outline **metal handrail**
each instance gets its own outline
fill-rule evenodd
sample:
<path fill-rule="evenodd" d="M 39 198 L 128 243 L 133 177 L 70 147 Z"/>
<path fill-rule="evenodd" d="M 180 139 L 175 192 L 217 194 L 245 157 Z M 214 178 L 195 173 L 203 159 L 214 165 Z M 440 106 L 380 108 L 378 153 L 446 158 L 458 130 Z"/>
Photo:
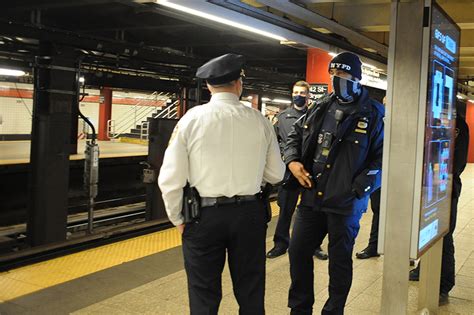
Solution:
<path fill-rule="evenodd" d="M 179 100 L 176 100 L 176 101 L 167 106 L 158 113 L 154 118 L 176 118 L 177 116 L 177 111 Z"/>
<path fill-rule="evenodd" d="M 146 101 L 154 100 L 158 101 L 158 98 L 160 98 L 164 101 L 171 94 L 159 92 L 161 93 L 154 92 L 150 95 L 151 97 L 142 100 L 135 105 L 123 115 L 123 117 L 114 123 L 114 131 L 110 138 L 118 138 L 120 135 L 129 131 L 137 126 L 138 122 L 142 121 L 145 118 L 150 116 L 159 106 L 145 106 L 142 104 Z"/>
<path fill-rule="evenodd" d="M 122 119 L 117 120 L 118 125 L 119 124 L 123 121 L 130 117 L 130 113 L 131 115 L 135 110 L 137 106 L 141 106 L 142 102 L 145 100 L 150 100 L 148 99 L 143 99 L 138 102 L 138 103 L 131 107 L 130 108 L 121 118 Z M 159 93 L 155 91 L 150 95 L 150 99 L 154 98 L 158 99 L 157 98 L 163 94 L 162 92 Z"/>

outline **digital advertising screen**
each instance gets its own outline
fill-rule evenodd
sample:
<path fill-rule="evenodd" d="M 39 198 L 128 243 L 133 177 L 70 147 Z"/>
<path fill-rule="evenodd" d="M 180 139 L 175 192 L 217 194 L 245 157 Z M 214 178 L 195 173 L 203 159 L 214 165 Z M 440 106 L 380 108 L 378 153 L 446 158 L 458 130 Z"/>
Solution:
<path fill-rule="evenodd" d="M 418 250 L 419 256 L 448 231 L 450 216 L 452 180 L 452 164 L 454 148 L 456 89 L 458 66 L 460 31 L 458 27 L 437 4 L 433 4 L 431 15 L 427 96 L 423 167 L 423 178 L 418 244 Z"/>

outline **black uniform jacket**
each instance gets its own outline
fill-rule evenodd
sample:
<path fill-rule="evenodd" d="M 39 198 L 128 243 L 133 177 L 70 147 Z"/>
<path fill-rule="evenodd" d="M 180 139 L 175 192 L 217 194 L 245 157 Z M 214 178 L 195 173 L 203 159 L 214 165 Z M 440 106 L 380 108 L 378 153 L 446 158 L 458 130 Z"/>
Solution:
<path fill-rule="evenodd" d="M 279 144 L 282 156 L 284 152 L 284 147 L 286 143 L 288 135 L 292 128 L 293 123 L 299 119 L 306 111 L 300 111 L 295 108 L 292 104 L 290 107 L 279 113 L 276 117 L 276 121 L 274 125 L 275 130 Z"/>
<path fill-rule="evenodd" d="M 469 142 L 469 128 L 467 124 L 464 119 L 458 116 L 456 119 L 456 128 L 458 131 L 458 135 L 455 140 L 454 150 L 453 173 L 453 185 L 452 198 L 458 198 L 460 195 L 462 184 L 460 177 L 461 174 L 464 170 L 467 163 L 467 159 Z"/>
<path fill-rule="evenodd" d="M 315 187 L 310 191 L 319 209 L 323 211 L 349 215 L 358 211 L 366 211 L 370 193 L 380 187 L 383 145 L 383 125 L 384 109 L 381 104 L 369 98 L 367 90 L 363 88 L 362 93 L 357 103 L 349 106 L 356 106 L 355 111 L 341 122 L 327 158 L 326 165 L 322 174 L 315 182 Z M 287 141 L 284 154 L 286 165 L 295 160 L 302 162 L 306 170 L 310 171 L 312 167 L 314 154 L 322 124 L 329 105 L 335 100 L 335 95 L 331 94 L 320 99 L 294 124 Z M 295 183 L 296 179 L 291 174 L 287 181 L 287 186 L 291 186 L 290 182 Z M 307 196 L 309 191 L 305 191 Z"/>

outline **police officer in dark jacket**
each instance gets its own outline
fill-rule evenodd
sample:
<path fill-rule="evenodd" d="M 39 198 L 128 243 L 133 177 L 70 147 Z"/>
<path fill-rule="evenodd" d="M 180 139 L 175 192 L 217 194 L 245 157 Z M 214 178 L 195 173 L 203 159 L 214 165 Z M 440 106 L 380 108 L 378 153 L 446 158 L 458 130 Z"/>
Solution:
<path fill-rule="evenodd" d="M 305 188 L 297 211 L 289 248 L 291 283 L 288 305 L 291 309 L 291 314 L 311 314 L 314 302 L 313 265 L 312 255 L 315 247 L 328 233 L 329 239 L 329 297 L 324 306 L 321 314 L 343 314 L 345 304 L 352 282 L 352 253 L 355 239 L 359 230 L 359 221 L 363 212 L 366 211 L 370 193 L 380 187 L 382 159 L 384 109 L 382 105 L 369 98 L 367 90 L 360 85 L 361 73 L 361 60 L 355 55 L 347 51 L 334 57 L 329 66 L 334 93 L 322 98 L 299 120 L 294 124 L 285 148 L 285 161 L 297 182 Z"/>
<path fill-rule="evenodd" d="M 444 236 L 443 241 L 441 274 L 439 304 L 443 305 L 449 302 L 449 293 L 455 284 L 455 259 L 454 255 L 455 251 L 453 237 L 453 233 L 456 226 L 458 200 L 461 192 L 462 184 L 460 176 L 464 170 L 467 163 L 467 159 L 469 142 L 469 128 L 464 118 L 459 115 L 456 118 L 455 143 L 454 147 L 453 170 L 452 168 L 453 178 L 449 233 Z M 416 268 L 410 271 L 410 281 L 419 281 L 420 263 Z"/>
<path fill-rule="evenodd" d="M 278 221 L 274 236 L 274 247 L 266 254 L 267 258 L 276 258 L 286 253 L 289 245 L 289 232 L 291 221 L 301 190 L 299 187 L 288 188 L 280 185 L 278 193 L 278 204 L 280 208 Z M 309 93 L 310 85 L 305 81 L 298 81 L 293 85 L 292 94 L 293 104 L 289 107 L 277 115 L 274 119 L 274 127 L 283 157 L 283 150 L 286 143 L 288 134 L 291 130 L 293 124 L 302 116 L 306 113 L 309 100 Z M 327 254 L 318 245 L 314 254 L 319 259 L 324 260 L 328 258 Z M 289 170 L 286 170 L 286 177 L 289 177 Z"/>
<path fill-rule="evenodd" d="M 381 189 L 379 188 L 373 192 L 370 196 L 370 202 L 371 208 L 373 215 L 371 224 L 371 228 L 368 246 L 361 251 L 355 254 L 358 259 L 367 259 L 373 257 L 378 257 L 380 256 L 377 251 L 379 225 L 380 211 Z M 386 106 L 386 96 L 383 99 L 383 105 Z"/>

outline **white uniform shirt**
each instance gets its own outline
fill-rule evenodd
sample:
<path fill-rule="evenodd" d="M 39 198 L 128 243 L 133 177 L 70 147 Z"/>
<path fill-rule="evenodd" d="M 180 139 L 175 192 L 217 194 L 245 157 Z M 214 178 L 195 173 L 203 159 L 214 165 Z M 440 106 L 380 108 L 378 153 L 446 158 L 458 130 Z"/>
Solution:
<path fill-rule="evenodd" d="M 188 180 L 191 186 L 197 189 L 201 197 L 216 197 L 223 196 L 230 197 L 238 195 L 253 195 L 259 192 L 262 181 L 275 184 L 282 180 L 285 172 L 285 166 L 282 161 L 274 130 L 270 122 L 258 111 L 240 103 L 237 96 L 231 93 L 215 93 L 209 103 L 192 108 L 180 119 L 171 137 L 160 172 L 158 180 L 167 213 L 170 220 L 174 225 L 183 224 L 182 209 L 183 188 Z"/>

